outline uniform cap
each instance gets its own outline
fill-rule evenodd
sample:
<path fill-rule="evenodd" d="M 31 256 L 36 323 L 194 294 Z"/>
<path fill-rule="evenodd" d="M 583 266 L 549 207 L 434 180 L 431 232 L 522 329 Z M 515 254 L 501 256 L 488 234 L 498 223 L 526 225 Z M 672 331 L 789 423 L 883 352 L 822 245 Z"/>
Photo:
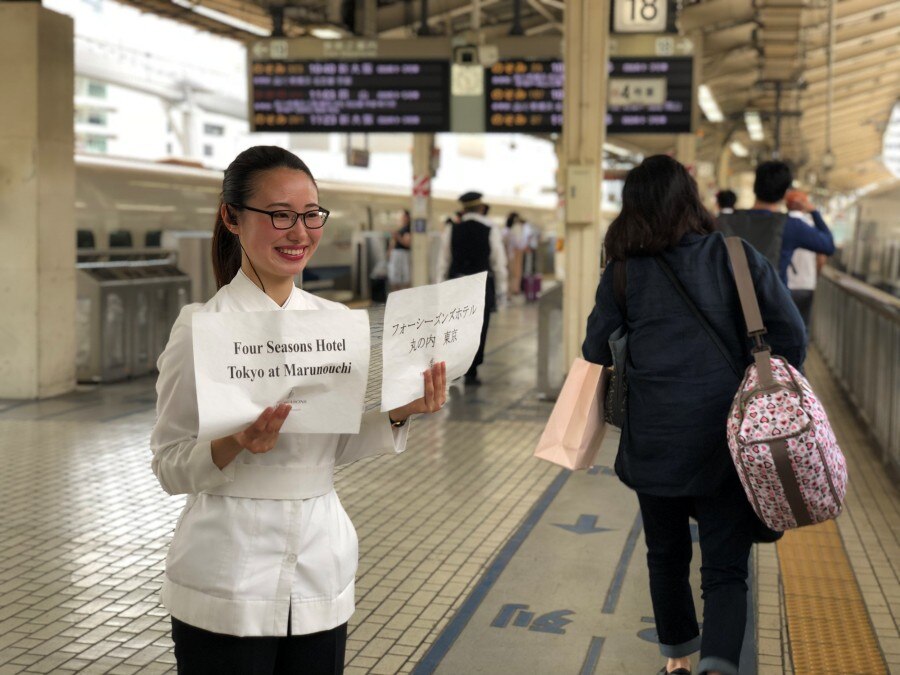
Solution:
<path fill-rule="evenodd" d="M 463 194 L 458 198 L 464 208 L 469 208 L 483 205 L 483 200 L 482 202 L 483 194 L 475 191 L 471 191 Z"/>

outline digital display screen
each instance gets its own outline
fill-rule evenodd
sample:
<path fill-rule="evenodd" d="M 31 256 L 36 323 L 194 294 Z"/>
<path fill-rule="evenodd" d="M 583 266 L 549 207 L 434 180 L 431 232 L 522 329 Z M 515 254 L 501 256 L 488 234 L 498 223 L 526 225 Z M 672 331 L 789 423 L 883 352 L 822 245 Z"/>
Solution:
<path fill-rule="evenodd" d="M 651 133 L 690 133 L 692 116 L 692 87 L 693 63 L 691 57 L 612 57 L 609 66 L 609 93 L 606 121 L 608 134 Z"/>
<path fill-rule="evenodd" d="M 607 97 L 606 133 L 611 134 L 650 133 L 691 133 L 693 63 L 691 57 L 612 57 L 608 65 L 609 75 Z M 558 59 L 534 60 L 501 60 L 485 71 L 486 132 L 508 132 L 512 131 L 542 133 L 560 132 L 562 127 L 564 84 L 564 64 Z"/>
<path fill-rule="evenodd" d="M 450 63 L 440 60 L 309 60 L 254 62 L 251 67 L 252 130 L 260 132 L 272 131 L 291 132 L 429 132 L 448 131 L 450 127 L 449 84 Z"/>
<path fill-rule="evenodd" d="M 562 128 L 564 69 L 562 61 L 556 59 L 536 60 L 515 59 L 499 61 L 485 71 L 485 107 L 486 113 L 485 132 L 525 132 L 542 133 L 559 132 Z"/>

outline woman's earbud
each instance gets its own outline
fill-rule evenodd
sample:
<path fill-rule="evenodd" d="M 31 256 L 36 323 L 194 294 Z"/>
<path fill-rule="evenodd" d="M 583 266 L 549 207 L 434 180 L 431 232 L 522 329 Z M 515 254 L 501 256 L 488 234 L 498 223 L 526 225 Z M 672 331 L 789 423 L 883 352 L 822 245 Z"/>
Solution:
<path fill-rule="evenodd" d="M 226 226 L 232 234 L 238 235 L 237 230 L 239 227 L 239 223 L 238 223 L 234 213 L 228 205 L 225 205 L 224 208 L 227 217 L 224 221 Z"/>

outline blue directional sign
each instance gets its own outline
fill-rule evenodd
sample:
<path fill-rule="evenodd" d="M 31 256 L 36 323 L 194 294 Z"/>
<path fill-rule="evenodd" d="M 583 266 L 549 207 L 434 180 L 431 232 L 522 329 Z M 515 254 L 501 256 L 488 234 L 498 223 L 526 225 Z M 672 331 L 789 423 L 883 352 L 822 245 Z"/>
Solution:
<path fill-rule="evenodd" d="M 598 527 L 596 526 L 598 515 L 581 514 L 578 519 L 575 525 L 563 524 L 555 524 L 556 526 L 573 533 L 578 534 L 587 534 L 600 532 L 611 531 L 610 528 Z"/>
<path fill-rule="evenodd" d="M 511 624 L 515 627 L 526 627 L 531 631 L 558 634 L 565 634 L 564 626 L 573 621 L 565 617 L 575 614 L 575 611 L 565 609 L 552 611 L 536 616 L 534 611 L 529 611 L 529 605 L 514 603 L 509 603 L 502 606 L 499 613 L 491 623 L 491 627 L 506 628 Z"/>

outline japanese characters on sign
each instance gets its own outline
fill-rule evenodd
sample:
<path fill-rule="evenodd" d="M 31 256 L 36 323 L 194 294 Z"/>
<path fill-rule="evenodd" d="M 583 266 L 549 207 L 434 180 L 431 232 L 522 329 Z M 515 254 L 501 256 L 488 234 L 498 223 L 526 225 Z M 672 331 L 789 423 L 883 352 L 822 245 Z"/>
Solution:
<path fill-rule="evenodd" d="M 666 78 L 610 78 L 608 85 L 608 94 L 607 105 L 616 107 L 633 105 L 650 106 L 659 106 L 665 104 L 667 92 Z"/>
<path fill-rule="evenodd" d="M 686 133 L 691 131 L 693 90 L 693 62 L 691 57 L 635 57 L 610 57 L 606 121 L 608 134 L 625 133 Z M 485 130 L 490 131 L 560 132 L 562 128 L 564 84 L 564 63 L 557 59 L 500 61 L 485 71 L 486 115 Z"/>
<path fill-rule="evenodd" d="M 609 68 L 609 95 L 606 120 L 608 134 L 637 133 L 687 133 L 691 132 L 693 89 L 693 61 L 691 57 L 611 57 Z"/>
<path fill-rule="evenodd" d="M 409 323 L 400 322 L 384 328 L 392 330 L 391 336 L 398 336 L 409 335 L 409 353 L 425 348 L 456 343 L 459 339 L 459 329 L 452 326 L 456 323 L 472 317 L 478 312 L 483 311 L 483 304 L 472 303 L 462 306 L 454 306 L 445 313 L 440 311 L 431 318 L 426 319 L 419 317 Z"/>
<path fill-rule="evenodd" d="M 533 60 L 516 59 L 499 61 L 485 70 L 485 106 L 486 112 L 485 131 L 490 132 L 520 131 L 525 132 L 557 132 L 562 128 L 564 71 L 562 60 L 554 59 Z"/>
<path fill-rule="evenodd" d="M 254 131 L 319 132 L 333 131 L 356 132 L 429 132 L 449 130 L 449 62 L 437 60 L 389 60 L 361 59 L 357 60 L 279 60 L 254 62 L 251 68 L 252 104 L 252 127 Z"/>
<path fill-rule="evenodd" d="M 479 344 L 485 304 L 486 272 L 433 285 L 418 287 L 390 293 L 385 307 L 382 353 L 383 363 L 382 410 L 391 410 L 423 396 L 423 372 L 436 362 L 446 361 L 448 381 L 463 375 L 471 364 Z"/>

